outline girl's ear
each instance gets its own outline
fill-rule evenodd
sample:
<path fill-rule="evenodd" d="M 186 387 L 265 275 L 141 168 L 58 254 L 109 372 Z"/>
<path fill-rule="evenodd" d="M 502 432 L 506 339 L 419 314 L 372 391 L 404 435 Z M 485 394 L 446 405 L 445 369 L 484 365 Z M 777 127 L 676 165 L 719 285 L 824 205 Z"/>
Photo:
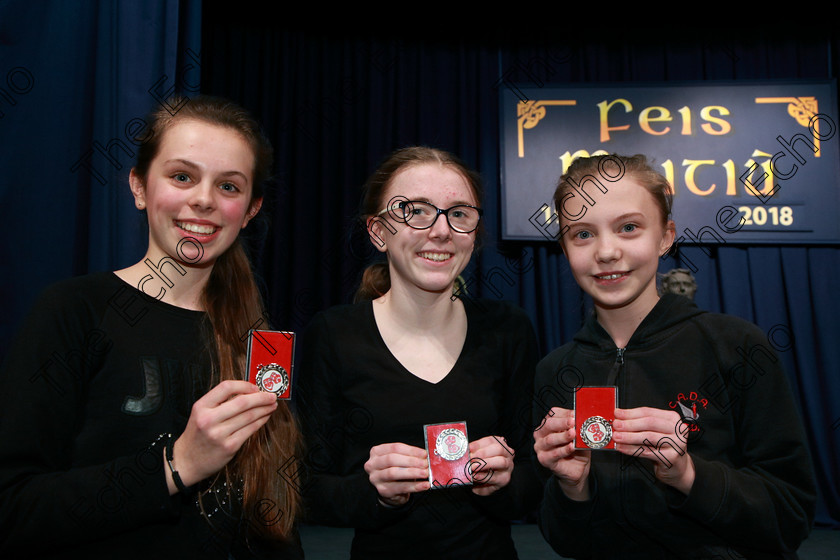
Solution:
<path fill-rule="evenodd" d="M 241 228 L 245 228 L 251 219 L 253 219 L 259 212 L 261 208 L 263 202 L 263 198 L 259 198 L 252 201 L 251 205 L 245 217 Z"/>
<path fill-rule="evenodd" d="M 385 239 L 385 232 L 388 231 L 392 235 L 398 232 L 397 230 L 383 218 L 376 216 L 372 216 L 367 219 L 366 226 L 371 242 L 376 248 L 379 251 L 384 253 L 387 252 L 387 247 Z"/>
<path fill-rule="evenodd" d="M 145 209 L 146 202 L 145 199 L 145 186 L 141 178 L 137 174 L 134 168 L 132 168 L 129 177 L 129 181 L 130 189 L 135 199 L 135 204 L 138 209 L 141 210 Z"/>
<path fill-rule="evenodd" d="M 663 256 L 669 253 L 674 243 L 676 234 L 675 229 L 675 222 L 672 220 L 668 220 L 665 226 L 665 230 L 663 233 L 663 237 L 660 246 L 660 256 Z"/>

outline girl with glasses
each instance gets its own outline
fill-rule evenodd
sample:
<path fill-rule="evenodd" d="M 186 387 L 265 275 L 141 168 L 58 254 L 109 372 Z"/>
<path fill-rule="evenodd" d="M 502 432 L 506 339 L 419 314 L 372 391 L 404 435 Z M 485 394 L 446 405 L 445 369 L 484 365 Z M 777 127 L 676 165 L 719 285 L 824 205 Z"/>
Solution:
<path fill-rule="evenodd" d="M 480 180 L 453 155 L 435 149 L 415 147 L 397 151 L 382 163 L 366 184 L 362 211 L 372 243 L 388 260 L 366 270 L 355 304 L 334 308 L 315 316 L 303 339 L 297 398 L 309 453 L 307 505 L 312 522 L 355 528 L 351 558 L 517 558 L 510 532 L 510 520 L 524 517 L 535 505 L 541 491 L 530 462 L 529 397 L 537 354 L 535 336 L 527 316 L 518 308 L 504 302 L 455 297 L 453 284 L 469 262 L 481 231 Z M 423 425 L 466 421 L 473 485 L 457 485 L 431 478 Z"/>

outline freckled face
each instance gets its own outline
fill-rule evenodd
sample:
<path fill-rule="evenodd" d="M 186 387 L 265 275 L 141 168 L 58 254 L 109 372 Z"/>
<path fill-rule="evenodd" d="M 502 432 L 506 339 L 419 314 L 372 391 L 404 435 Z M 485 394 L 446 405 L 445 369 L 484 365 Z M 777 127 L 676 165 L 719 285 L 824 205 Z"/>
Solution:
<path fill-rule="evenodd" d="M 476 233 L 459 233 L 450 228 L 445 217 L 440 214 L 432 227 L 424 230 L 416 230 L 386 213 L 369 221 L 370 230 L 383 244 L 375 243 L 378 249 L 387 253 L 392 287 L 416 289 L 431 292 L 451 291 L 454 280 L 468 264 L 473 251 Z M 383 209 L 393 200 L 426 201 L 441 209 L 446 209 L 459 204 L 477 205 L 477 201 L 469 185 L 463 176 L 448 166 L 436 164 L 422 164 L 408 167 L 400 172 L 393 178 L 384 195 L 382 205 Z"/>
<path fill-rule="evenodd" d="M 136 201 L 143 204 L 147 211 L 150 233 L 148 257 L 159 259 L 168 256 L 186 266 L 209 266 L 232 245 L 241 230 L 260 208 L 261 200 L 251 201 L 254 155 L 247 141 L 237 132 L 231 129 L 195 120 L 183 120 L 173 125 L 164 133 L 157 156 L 151 162 L 145 182 L 132 171 L 130 182 Z"/>
<path fill-rule="evenodd" d="M 662 214 L 651 193 L 631 178 L 625 177 L 609 186 L 609 191 L 595 198 L 595 204 L 588 207 L 579 220 L 573 222 L 563 217 L 562 224 L 570 228 L 563 237 L 563 248 L 574 276 L 581 288 L 592 297 L 597 307 L 606 310 L 623 309 L 634 310 L 645 316 L 658 300 L 655 280 L 659 259 L 670 247 L 674 239 L 673 221 L 663 227 Z"/>

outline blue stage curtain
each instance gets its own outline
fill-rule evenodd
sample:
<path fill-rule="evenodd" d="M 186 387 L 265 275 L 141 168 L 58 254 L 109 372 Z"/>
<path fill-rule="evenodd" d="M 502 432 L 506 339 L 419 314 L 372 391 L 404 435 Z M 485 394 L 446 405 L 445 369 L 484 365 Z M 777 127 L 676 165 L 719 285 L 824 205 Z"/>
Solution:
<path fill-rule="evenodd" d="M 13 332 L 41 289 L 54 281 L 99 270 L 117 270 L 141 260 L 148 242 L 147 229 L 129 194 L 128 174 L 136 156 L 135 136 L 142 131 L 147 113 L 163 98 L 178 90 L 188 95 L 200 89 L 200 3 L 171 0 L 151 0 L 142 2 L 76 1 L 35 2 L 10 0 L 0 3 L 0 154 L 0 244 L 2 316 L 0 356 L 4 355 Z"/>

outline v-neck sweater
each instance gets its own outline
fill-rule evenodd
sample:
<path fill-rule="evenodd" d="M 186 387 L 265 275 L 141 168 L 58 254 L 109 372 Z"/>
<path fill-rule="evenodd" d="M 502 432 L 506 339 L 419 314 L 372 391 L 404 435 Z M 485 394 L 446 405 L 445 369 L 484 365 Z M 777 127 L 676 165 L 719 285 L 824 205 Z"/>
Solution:
<path fill-rule="evenodd" d="M 536 340 L 531 323 L 522 310 L 507 302 L 464 299 L 468 326 L 463 348 L 450 372 L 435 384 L 410 373 L 389 350 L 377 327 L 371 302 L 336 307 L 316 315 L 303 337 L 302 356 L 297 372 L 295 397 L 309 451 L 305 463 L 307 476 L 306 505 L 312 522 L 356 528 L 352 551 L 353 557 L 376 558 L 423 558 L 443 554 L 468 558 L 517 558 L 510 532 L 510 520 L 524 516 L 538 504 L 541 488 L 529 455 L 533 444 L 530 425 L 531 392 L 537 356 Z M 406 506 L 398 508 L 383 508 L 364 468 L 372 447 L 383 443 L 398 442 L 424 448 L 424 424 L 465 421 L 470 442 L 492 435 L 505 438 L 517 453 L 511 483 L 488 497 L 476 496 L 469 487 L 437 489 L 415 494 Z"/>

